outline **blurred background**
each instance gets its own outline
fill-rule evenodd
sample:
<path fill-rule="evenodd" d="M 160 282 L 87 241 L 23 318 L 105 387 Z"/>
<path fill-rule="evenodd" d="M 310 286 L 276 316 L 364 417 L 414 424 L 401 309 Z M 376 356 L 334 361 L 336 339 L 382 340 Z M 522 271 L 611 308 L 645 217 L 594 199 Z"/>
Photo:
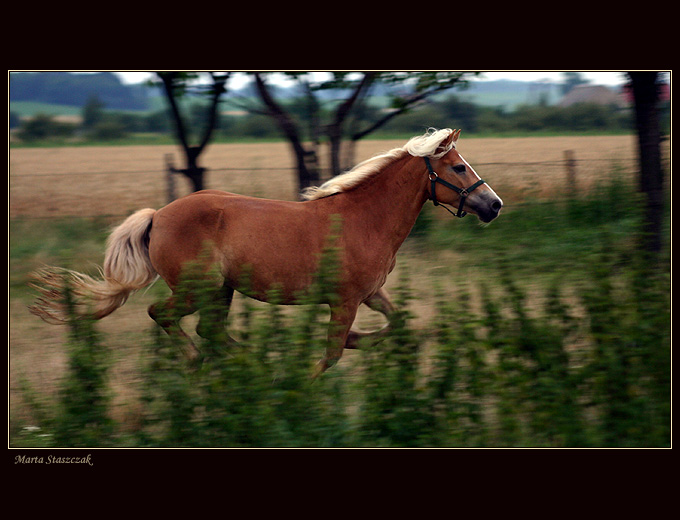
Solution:
<path fill-rule="evenodd" d="M 287 435 L 219 437 L 215 444 L 272 445 L 542 445 L 670 446 L 670 121 L 671 73 L 662 71 L 414 72 L 9 72 L 9 150 L 10 444 L 24 446 L 61 444 L 85 428 L 81 420 L 58 425 L 56 410 L 64 406 L 66 381 L 74 377 L 70 331 L 40 322 L 25 309 L 34 295 L 28 285 L 30 272 L 47 263 L 96 274 L 109 228 L 140 207 L 158 208 L 193 191 L 209 188 L 262 197 L 297 201 L 303 188 L 319 184 L 375 154 L 400 146 L 429 127 L 462 129 L 459 151 L 506 202 L 501 216 L 487 227 L 472 218 L 458 220 L 428 204 L 401 252 L 387 289 L 403 292 L 407 330 L 423 340 L 411 342 L 413 377 L 404 377 L 399 355 L 376 376 L 363 351 L 347 352 L 329 381 L 344 388 L 343 438 L 318 433 L 338 426 L 320 403 L 314 432 L 303 431 L 282 411 L 273 430 Z M 199 433 L 205 401 L 186 413 L 189 435 L 178 438 L 168 417 L 149 428 L 150 417 L 164 417 L 147 393 L 150 321 L 144 309 L 168 290 L 159 283 L 96 326 L 106 347 L 105 410 L 97 420 L 109 426 L 82 442 L 113 445 L 195 445 L 209 442 Z M 357 389 L 368 375 L 385 379 L 389 395 L 370 395 Z M 379 328 L 383 319 L 366 309 L 358 317 L 359 329 Z M 235 316 L 250 304 L 237 297 Z M 450 317 L 461 329 L 450 330 L 441 324 Z M 428 416 L 413 416 L 414 407 L 431 410 Z M 252 417 L 264 412 L 259 408 L 242 413 Z M 399 350 L 398 340 L 383 347 Z M 447 308 L 454 317 L 440 315 Z"/>

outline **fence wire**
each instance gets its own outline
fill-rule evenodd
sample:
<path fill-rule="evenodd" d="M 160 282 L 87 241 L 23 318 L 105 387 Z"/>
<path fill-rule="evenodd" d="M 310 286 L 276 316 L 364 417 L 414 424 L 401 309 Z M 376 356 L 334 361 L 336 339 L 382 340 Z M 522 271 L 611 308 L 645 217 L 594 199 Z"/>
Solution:
<path fill-rule="evenodd" d="M 91 218 L 100 217 L 124 217 L 138 209 L 146 207 L 160 208 L 168 203 L 168 172 L 166 168 L 124 170 L 120 169 L 99 171 L 64 171 L 14 172 L 9 168 L 9 218 L 43 219 L 73 217 Z M 567 160 L 475 163 L 474 168 L 499 194 L 507 204 L 520 202 L 529 198 L 548 198 L 562 196 L 567 186 Z M 233 167 L 207 168 L 205 177 L 205 188 L 222 190 L 246 195 L 285 200 L 298 200 L 296 167 Z M 593 185 L 606 179 L 612 172 L 612 161 L 608 159 L 574 160 L 577 190 L 587 190 Z M 180 197 L 191 193 L 190 183 L 182 175 L 174 174 L 175 196 Z M 632 161 L 624 160 L 618 167 L 628 179 L 634 167 Z M 321 169 L 322 182 L 330 177 L 330 170 Z"/>

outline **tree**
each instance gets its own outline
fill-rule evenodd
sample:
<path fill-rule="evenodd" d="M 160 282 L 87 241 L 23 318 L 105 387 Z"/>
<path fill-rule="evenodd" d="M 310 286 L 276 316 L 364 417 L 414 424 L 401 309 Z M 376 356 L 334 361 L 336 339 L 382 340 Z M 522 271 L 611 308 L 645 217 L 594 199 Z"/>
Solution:
<path fill-rule="evenodd" d="M 263 73 L 254 73 L 256 90 L 265 110 L 250 105 L 242 106 L 252 113 L 265 114 L 273 118 L 291 144 L 296 159 L 300 189 L 316 184 L 320 180 L 317 150 L 321 135 L 325 136 L 329 142 L 331 175 L 338 175 L 343 169 L 354 162 L 353 152 L 355 143 L 379 128 L 395 117 L 404 113 L 433 94 L 446 90 L 459 83 L 466 73 L 461 72 L 359 72 L 335 71 L 330 73 L 329 79 L 313 81 L 306 72 L 285 73 L 297 81 L 304 98 L 306 107 L 304 118 L 309 134 L 309 144 L 305 144 L 302 135 L 304 125 L 294 117 L 289 107 L 285 107 L 277 100 Z M 364 103 L 372 89 L 378 82 L 390 89 L 391 109 L 359 127 L 357 115 L 366 112 Z M 340 98 L 331 100 L 333 104 L 325 124 L 321 120 L 321 95 L 323 91 L 337 93 Z M 354 123 L 352 131 L 347 130 L 349 121 Z M 344 162 L 342 152 L 343 144 L 346 150 Z M 346 137 L 350 137 L 349 142 L 343 143 Z"/>
<path fill-rule="evenodd" d="M 301 124 L 296 121 L 291 112 L 276 101 L 269 86 L 265 81 L 262 73 L 254 73 L 255 83 L 259 97 L 266 107 L 265 112 L 249 107 L 250 112 L 263 113 L 273 117 L 279 127 L 291 144 L 296 160 L 298 171 L 299 190 L 319 183 L 320 177 L 318 155 L 318 147 L 321 135 L 325 134 L 328 139 L 330 150 L 332 176 L 341 173 L 340 156 L 343 133 L 343 126 L 356 102 L 365 94 L 377 73 L 371 72 L 366 73 L 358 80 L 348 80 L 348 72 L 333 72 L 330 80 L 319 82 L 312 82 L 306 73 L 291 72 L 286 74 L 297 80 L 303 95 L 305 108 L 303 116 L 306 121 L 310 139 L 308 145 L 303 144 Z M 320 116 L 320 102 L 315 93 L 331 89 L 346 90 L 350 94 L 335 107 L 328 123 L 322 127 Z"/>
<path fill-rule="evenodd" d="M 207 110 L 207 121 L 205 125 L 198 145 L 191 145 L 189 141 L 187 124 L 181 113 L 178 101 L 186 91 L 190 80 L 195 79 L 198 73 L 186 72 L 156 72 L 160 79 L 170 107 L 174 125 L 175 133 L 185 154 L 187 168 L 176 170 L 188 177 L 191 182 L 194 191 L 201 191 L 204 187 L 204 178 L 205 168 L 198 166 L 198 158 L 209 142 L 218 120 L 218 108 L 221 96 L 226 90 L 226 83 L 231 73 L 223 73 L 209 72 L 213 83 L 207 91 L 209 102 Z"/>
<path fill-rule="evenodd" d="M 275 99 L 261 73 L 254 73 L 255 84 L 259 97 L 267 109 L 263 112 L 249 107 L 249 111 L 256 113 L 264 113 L 272 117 L 288 140 L 292 148 L 296 161 L 298 173 L 298 186 L 300 191 L 307 187 L 317 184 L 320 179 L 316 149 L 319 139 L 313 139 L 311 148 L 305 148 L 301 135 L 301 129 L 293 118 Z M 312 112 L 316 113 L 318 108 L 311 107 Z M 309 97 L 312 91 L 307 88 Z M 312 113 L 310 120 L 314 118 Z M 315 133 L 314 128 L 311 133 Z"/>
<path fill-rule="evenodd" d="M 82 124 L 85 129 L 90 130 L 104 119 L 104 110 L 105 106 L 96 95 L 91 95 L 81 111 L 83 120 Z"/>
<path fill-rule="evenodd" d="M 639 150 L 639 191 L 644 194 L 645 211 L 644 209 L 643 244 L 644 249 L 650 252 L 657 253 L 661 250 L 662 245 L 663 195 L 663 171 L 661 165 L 661 153 L 660 149 L 661 137 L 658 110 L 659 95 L 658 72 L 628 72 L 631 82 L 630 86 L 633 96 L 635 108 L 635 120 Z"/>
<path fill-rule="evenodd" d="M 354 105 L 366 96 L 371 85 L 379 73 L 367 72 L 352 86 L 349 96 L 343 102 L 339 104 L 333 115 L 332 121 L 327 126 L 327 135 L 329 140 L 331 156 L 331 170 L 333 176 L 340 174 L 342 169 L 340 159 L 341 147 L 343 136 L 343 127 Z M 333 83 L 340 87 L 345 86 L 345 73 L 341 73 L 340 77 L 335 72 Z"/>
<path fill-rule="evenodd" d="M 578 72 L 571 71 L 563 73 L 564 80 L 560 87 L 562 95 L 566 95 L 569 92 L 575 87 L 580 85 L 587 84 L 589 81 L 585 78 Z"/>
<path fill-rule="evenodd" d="M 436 72 L 381 72 L 379 79 L 383 84 L 392 86 L 401 85 L 405 88 L 404 92 L 391 95 L 391 108 L 383 116 L 364 128 L 353 133 L 352 140 L 357 141 L 378 129 L 395 117 L 406 112 L 433 95 L 458 85 L 465 85 L 466 77 L 480 73 L 474 72 L 442 71 Z"/>
<path fill-rule="evenodd" d="M 44 114 L 36 114 L 34 117 L 22 123 L 19 133 L 19 137 L 23 140 L 28 142 L 55 137 L 66 137 L 72 135 L 75 126 L 67 123 L 60 123 L 54 120 L 53 116 Z"/>

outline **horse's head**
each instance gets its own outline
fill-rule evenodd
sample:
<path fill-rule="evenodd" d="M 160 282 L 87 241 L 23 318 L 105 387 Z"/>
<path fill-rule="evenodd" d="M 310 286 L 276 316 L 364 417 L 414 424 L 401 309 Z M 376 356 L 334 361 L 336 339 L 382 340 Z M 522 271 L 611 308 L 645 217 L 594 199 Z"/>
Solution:
<path fill-rule="evenodd" d="M 456 148 L 456 143 L 460 134 L 460 130 L 449 132 L 441 142 L 432 156 L 425 158 L 428 168 L 429 181 L 428 186 L 428 194 L 435 204 L 447 204 L 458 208 L 457 216 L 464 216 L 466 212 L 477 215 L 480 220 L 486 223 L 497 217 L 503 205 L 502 201 L 490 186 L 478 176 L 474 170 L 460 154 Z"/>

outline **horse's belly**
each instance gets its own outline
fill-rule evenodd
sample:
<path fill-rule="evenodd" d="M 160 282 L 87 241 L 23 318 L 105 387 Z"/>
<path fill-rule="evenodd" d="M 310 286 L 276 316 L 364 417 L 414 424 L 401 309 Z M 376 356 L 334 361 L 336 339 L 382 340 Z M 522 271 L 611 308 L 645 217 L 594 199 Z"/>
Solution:
<path fill-rule="evenodd" d="M 242 260 L 236 259 L 229 261 L 225 271 L 225 280 L 227 284 L 247 295 L 262 301 L 275 301 L 286 304 L 295 303 L 298 298 L 307 292 L 313 281 L 315 269 L 311 267 L 303 267 L 304 262 L 297 261 L 280 257 L 278 259 L 270 258 L 259 261 L 253 254 Z"/>
<path fill-rule="evenodd" d="M 269 219 L 248 219 L 241 216 L 231 219 L 225 219 L 225 234 L 222 242 L 223 262 L 223 273 L 228 283 L 238 289 L 258 299 L 268 301 L 270 293 L 284 301 L 280 303 L 291 303 L 310 287 L 318 268 L 323 246 L 323 241 L 318 233 L 301 216 L 293 214 L 288 216 L 274 215 Z"/>

